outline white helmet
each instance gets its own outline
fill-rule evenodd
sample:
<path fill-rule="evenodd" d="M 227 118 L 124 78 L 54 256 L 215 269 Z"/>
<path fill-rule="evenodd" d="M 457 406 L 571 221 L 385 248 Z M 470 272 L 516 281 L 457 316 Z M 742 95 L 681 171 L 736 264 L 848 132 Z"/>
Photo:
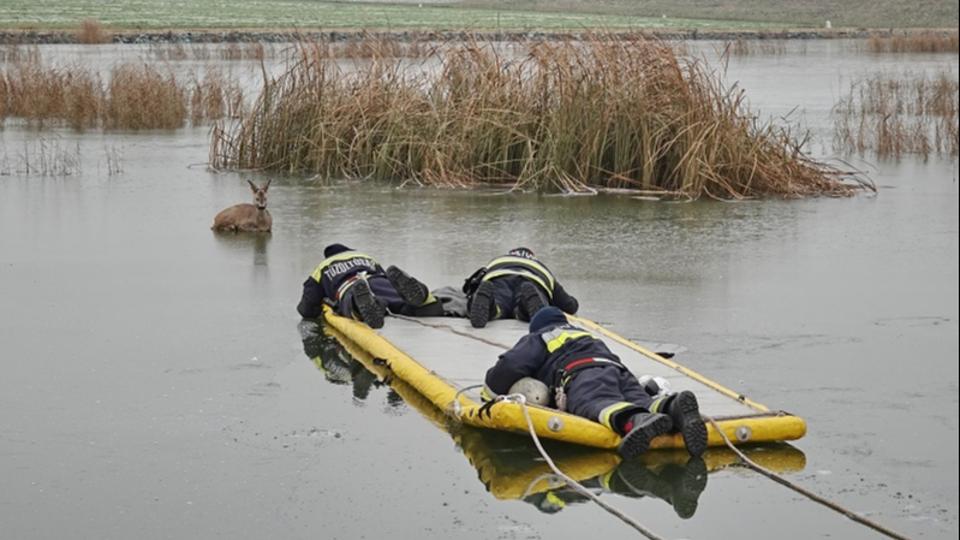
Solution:
<path fill-rule="evenodd" d="M 550 396 L 549 389 L 546 384 L 537 379 L 529 377 L 525 377 L 520 379 L 511 386 L 509 390 L 509 394 L 522 394 L 528 403 L 544 406 L 548 406 L 550 402 Z"/>

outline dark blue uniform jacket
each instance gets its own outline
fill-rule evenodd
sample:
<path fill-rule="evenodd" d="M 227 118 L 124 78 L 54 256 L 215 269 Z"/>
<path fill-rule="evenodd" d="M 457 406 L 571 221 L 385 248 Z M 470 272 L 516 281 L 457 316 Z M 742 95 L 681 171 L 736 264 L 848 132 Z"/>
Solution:
<path fill-rule="evenodd" d="M 322 315 L 322 310 L 326 299 L 333 305 L 339 300 L 339 291 L 346 282 L 361 272 L 366 272 L 368 276 L 385 276 L 383 269 L 372 257 L 356 251 L 347 251 L 328 258 L 321 262 L 304 283 L 302 297 L 297 309 L 301 316 L 307 318 L 314 318 Z"/>
<path fill-rule="evenodd" d="M 496 395 L 507 394 L 514 383 L 524 377 L 534 377 L 553 389 L 559 382 L 558 371 L 574 361 L 586 358 L 601 358 L 620 364 L 620 359 L 610 351 L 606 344 L 581 328 L 567 323 L 549 327 L 522 337 L 514 347 L 500 355 L 496 364 L 487 371 L 485 381 L 486 387 Z"/>

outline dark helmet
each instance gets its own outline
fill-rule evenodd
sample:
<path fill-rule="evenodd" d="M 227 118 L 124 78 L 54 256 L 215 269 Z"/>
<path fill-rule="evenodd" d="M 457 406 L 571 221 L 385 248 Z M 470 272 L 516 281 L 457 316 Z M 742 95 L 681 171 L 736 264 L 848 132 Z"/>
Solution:
<path fill-rule="evenodd" d="M 527 258 L 534 258 L 535 256 L 534 252 L 528 248 L 522 247 L 517 247 L 508 252 L 509 255 L 522 257 Z"/>
<path fill-rule="evenodd" d="M 327 246 L 324 250 L 324 257 L 328 258 L 333 256 L 347 251 L 351 251 L 351 248 L 339 243 L 335 243 Z"/>
<path fill-rule="evenodd" d="M 551 326 L 566 323 L 567 319 L 563 311 L 556 307 L 552 306 L 548 306 L 539 309 L 530 321 L 529 326 L 530 332 L 534 333 Z"/>

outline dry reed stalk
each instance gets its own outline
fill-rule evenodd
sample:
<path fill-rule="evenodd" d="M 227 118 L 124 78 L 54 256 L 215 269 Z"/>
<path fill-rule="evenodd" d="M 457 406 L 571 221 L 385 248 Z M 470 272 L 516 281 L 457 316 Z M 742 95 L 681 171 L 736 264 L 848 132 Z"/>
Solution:
<path fill-rule="evenodd" d="M 9 162 L 11 158 L 4 153 L 3 163 L 0 168 L 3 174 L 20 174 L 28 176 L 69 176 L 78 174 L 81 170 L 81 154 L 78 142 L 73 148 L 66 147 L 56 138 L 42 138 L 33 142 L 24 142 L 23 151 L 16 156 L 14 164 Z"/>
<path fill-rule="evenodd" d="M 849 195 L 871 184 L 843 182 L 839 171 L 804 157 L 799 143 L 789 132 L 759 124 L 744 110 L 742 92 L 723 87 L 721 77 L 696 60 L 679 61 L 668 46 L 654 40 L 622 41 L 596 36 L 589 40 L 535 44 L 524 58 L 505 58 L 493 47 L 474 44 L 435 50 L 429 58 L 441 67 L 435 71 L 411 70 L 398 60 L 377 58 L 346 71 L 329 61 L 323 44 L 301 43 L 297 62 L 281 77 L 268 81 L 252 109 L 237 124 L 213 130 L 211 163 L 223 168 L 261 168 L 344 177 L 363 177 L 441 186 L 507 185 L 513 189 L 576 192 L 626 188 L 693 198 L 735 199 L 762 196 Z"/>
<path fill-rule="evenodd" d="M 80 28 L 76 31 L 75 36 L 78 43 L 85 44 L 98 44 L 109 43 L 111 40 L 111 35 L 106 31 L 98 20 L 92 19 L 84 19 L 80 24 Z"/>
<path fill-rule="evenodd" d="M 9 104 L 11 92 L 10 87 L 5 74 L 0 73 L 0 126 L 9 114 Z"/>

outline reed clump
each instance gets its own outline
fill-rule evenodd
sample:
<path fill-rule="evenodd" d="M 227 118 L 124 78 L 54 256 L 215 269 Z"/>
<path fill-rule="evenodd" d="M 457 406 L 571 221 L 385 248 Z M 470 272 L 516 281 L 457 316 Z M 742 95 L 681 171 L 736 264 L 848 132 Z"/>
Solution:
<path fill-rule="evenodd" d="M 238 82 L 224 76 L 221 71 L 210 70 L 205 73 L 203 79 L 195 78 L 190 93 L 190 115 L 192 124 L 197 125 L 207 121 L 218 120 L 226 117 L 235 118 L 241 115 L 243 108 L 243 92 Z"/>
<path fill-rule="evenodd" d="M 331 57 L 361 59 L 382 58 L 421 58 L 428 55 L 431 51 L 431 47 L 427 44 L 418 40 L 406 42 L 391 39 L 376 37 L 366 37 L 361 39 L 347 41 L 329 49 Z"/>
<path fill-rule="evenodd" d="M 267 50 L 262 42 L 251 42 L 247 43 L 229 42 L 219 49 L 219 56 L 221 60 L 229 61 L 246 60 L 264 60 L 267 56 Z"/>
<path fill-rule="evenodd" d="M 239 82 L 215 70 L 207 71 L 202 79 L 178 80 L 173 73 L 164 72 L 146 64 L 121 64 L 111 69 L 106 84 L 97 72 L 82 66 L 48 67 L 38 61 L 15 63 L 0 71 L 0 121 L 9 118 L 19 118 L 37 127 L 64 125 L 79 130 L 94 128 L 121 129 L 173 129 L 186 125 L 188 119 L 195 125 L 241 114 L 245 100 Z"/>
<path fill-rule="evenodd" d="M 109 43 L 111 40 L 111 35 L 104 29 L 102 24 L 98 20 L 92 19 L 84 19 L 80 24 L 80 26 L 75 35 L 77 42 L 83 44 L 98 44 Z"/>
<path fill-rule="evenodd" d="M 39 47 L 35 44 L 28 45 L 24 45 L 13 43 L 0 46 L 0 62 L 9 64 L 26 63 L 35 63 L 40 61 L 41 56 Z"/>
<path fill-rule="evenodd" d="M 849 195 L 870 184 L 845 181 L 837 170 L 805 158 L 795 137 L 775 126 L 758 124 L 743 108 L 743 93 L 723 86 L 721 77 L 696 60 L 678 60 L 669 46 L 653 40 L 623 41 L 598 37 L 591 40 L 533 44 L 525 56 L 504 56 L 494 47 L 469 44 L 438 49 L 412 70 L 410 63 L 382 58 L 346 69 L 327 59 L 322 44 L 300 44 L 298 59 L 284 75 L 268 81 L 252 108 L 239 122 L 217 126 L 212 135 L 211 163 L 220 168 L 257 168 L 340 177 L 357 177 L 440 186 L 498 185 L 520 190 L 579 192 L 625 191 L 662 197 L 735 199 L 763 196 Z"/>
<path fill-rule="evenodd" d="M 778 56 L 785 55 L 787 51 L 786 41 L 782 40 L 750 39 L 745 39 L 741 37 L 733 41 L 726 44 L 725 49 L 731 56 L 737 56 L 741 57 L 758 55 L 765 56 Z"/>
<path fill-rule="evenodd" d="M 204 45 L 195 45 L 189 48 L 182 43 L 177 42 L 175 43 L 151 43 L 147 50 L 147 56 L 149 59 L 163 61 L 183 61 L 189 59 L 191 56 L 190 52 L 201 50 L 206 51 L 208 58 L 210 53 Z M 205 58 L 197 58 L 195 53 L 194 59 L 207 59 Z"/>
<path fill-rule="evenodd" d="M 114 69 L 108 87 L 108 93 L 105 105 L 104 123 L 107 128 L 139 129 L 171 129 L 183 126 L 187 115 L 187 93 L 172 74 L 165 74 L 148 65 L 122 65 Z"/>
<path fill-rule="evenodd" d="M 832 111 L 834 127 L 834 146 L 836 150 L 861 154 L 872 153 L 881 158 L 898 159 L 908 154 L 927 158 L 932 155 L 944 155 L 954 157 L 958 156 L 958 127 L 960 120 L 958 113 L 958 79 L 952 71 L 945 69 L 933 74 L 897 73 L 879 73 L 857 78 L 851 81 L 848 91 L 835 105 Z"/>
<path fill-rule="evenodd" d="M 97 125 L 103 99 L 99 78 L 94 73 L 76 68 L 57 68 L 45 69 L 39 63 L 17 63 L 0 76 L 0 112 L 3 116 L 24 117 L 41 127 L 47 124 L 64 123 L 76 129 L 84 129 Z"/>
<path fill-rule="evenodd" d="M 887 35 L 873 34 L 867 40 L 867 51 L 874 53 L 957 53 L 960 49 L 960 34 L 956 31 L 949 32 L 923 31 L 922 32 L 906 33 Z"/>

